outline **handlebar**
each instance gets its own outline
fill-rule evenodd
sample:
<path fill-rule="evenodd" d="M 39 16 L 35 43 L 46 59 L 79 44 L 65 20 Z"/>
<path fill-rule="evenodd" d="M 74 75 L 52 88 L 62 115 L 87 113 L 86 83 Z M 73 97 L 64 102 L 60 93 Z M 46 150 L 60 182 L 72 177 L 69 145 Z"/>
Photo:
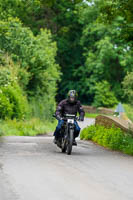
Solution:
<path fill-rule="evenodd" d="M 80 122 L 81 121 L 80 118 L 74 115 L 66 114 L 65 116 L 60 119 L 66 121 L 68 119 L 73 119 Z M 54 115 L 52 116 L 58 120 L 56 114 L 52 114 Z"/>

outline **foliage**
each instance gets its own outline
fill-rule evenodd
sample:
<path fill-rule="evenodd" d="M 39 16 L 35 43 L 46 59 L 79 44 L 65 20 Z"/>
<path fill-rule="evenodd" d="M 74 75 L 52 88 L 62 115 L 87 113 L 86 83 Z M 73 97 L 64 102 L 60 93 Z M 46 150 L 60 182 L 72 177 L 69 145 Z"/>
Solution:
<path fill-rule="evenodd" d="M 124 79 L 123 83 L 124 93 L 127 97 L 129 103 L 133 105 L 133 72 L 130 72 L 129 74 L 128 72 Z"/>
<path fill-rule="evenodd" d="M 87 23 L 86 18 L 93 14 L 89 12 L 82 13 L 85 15 L 83 15 L 81 23 L 84 23 L 83 32 L 81 39 L 81 45 L 83 46 L 84 50 L 85 65 L 83 70 L 82 66 L 78 69 L 83 71 L 84 71 L 84 76 L 82 80 L 83 83 L 81 87 L 86 89 L 84 90 L 88 90 L 88 95 L 95 96 L 95 93 L 94 86 L 96 82 L 101 82 L 102 80 L 106 80 L 110 85 L 117 98 L 123 100 L 122 95 L 123 91 L 122 90 L 122 86 L 121 82 L 122 82 L 126 72 L 132 68 L 132 54 L 128 47 L 128 43 L 121 39 L 121 31 L 118 27 L 118 23 L 114 21 L 114 24 L 110 25 L 105 25 L 101 23 L 97 23 L 97 19 L 100 14 L 97 7 L 97 17 L 94 12 L 96 8 L 94 9 L 90 9 L 92 10 L 94 14 L 96 19 L 93 21 Z"/>
<path fill-rule="evenodd" d="M 11 0 L 1 0 L 0 5 L 0 17 L 3 21 L 8 19 L 10 17 L 16 17 L 20 19 L 22 21 L 28 26 L 33 26 L 33 29 L 35 25 L 36 27 L 38 23 L 36 22 L 35 22 L 40 10 L 41 4 L 40 0 L 33 0 L 35 1 L 29 0 L 25 1 L 17 0 L 9 1 Z"/>
<path fill-rule="evenodd" d="M 109 83 L 106 81 L 101 81 L 103 82 L 96 83 L 95 90 L 96 90 L 95 93 L 94 101 L 93 105 L 97 107 L 105 107 L 109 108 L 112 107 L 118 103 L 118 102 L 113 92 L 111 91 Z"/>
<path fill-rule="evenodd" d="M 56 43 L 52 41 L 50 31 L 45 30 L 41 30 L 37 36 L 34 36 L 32 32 L 29 28 L 23 27 L 22 23 L 17 19 L 11 18 L 4 21 L 0 21 L 0 47 L 3 52 L 8 52 L 13 61 L 11 65 L 14 70 L 17 71 L 16 78 L 18 79 L 17 83 L 24 91 L 28 98 L 28 99 L 33 98 L 37 99 L 39 98 L 43 99 L 43 103 L 38 106 L 43 107 L 42 111 L 46 110 L 51 116 L 55 106 L 55 98 L 57 87 L 56 83 L 59 78 L 60 74 L 59 69 L 59 65 L 55 61 L 57 47 L 56 49 Z M 8 82 L 10 82 L 11 76 L 8 72 L 6 61 L 1 66 L 5 65 L 4 72 L 0 72 L 6 75 L 2 77 L 6 79 L 0 81 L 7 84 L 7 79 L 9 79 Z M 18 62 L 20 64 L 14 64 Z M 3 62 L 1 59 L 1 63 Z M 14 77 L 15 79 L 15 74 Z M 14 116 L 17 117 L 19 116 Z"/>
<path fill-rule="evenodd" d="M 30 106 L 32 113 L 31 111 L 31 116 L 33 116 L 37 118 L 49 120 L 52 120 L 52 115 L 55 111 L 56 107 L 55 100 L 50 97 L 44 96 L 45 97 L 40 97 L 30 98 L 29 103 L 30 101 Z"/>
<path fill-rule="evenodd" d="M 82 1 L 79 0 L 75 1 L 70 1 L 64 0 L 62 1 L 57 1 L 54 5 L 54 12 L 57 13 L 55 18 L 54 19 L 54 20 L 56 24 L 57 30 L 54 34 L 54 38 L 57 42 L 58 51 L 57 58 L 57 62 L 60 64 L 61 68 L 62 75 L 61 79 L 61 83 L 58 84 L 59 89 L 58 90 L 59 94 L 57 98 L 59 100 L 60 100 L 65 97 L 69 89 L 76 89 L 78 92 L 80 98 L 82 91 L 80 90 L 79 79 L 79 73 L 78 76 L 75 74 L 78 68 L 82 65 L 83 61 L 83 57 L 82 54 L 83 52 L 79 42 L 82 32 L 82 25 L 79 24 L 78 19 L 78 11 L 76 7 L 77 4 Z"/>
<path fill-rule="evenodd" d="M 28 103 L 25 95 L 24 94 L 24 93 L 20 87 L 18 81 L 18 77 L 19 65 L 15 65 L 8 55 L 1 54 L 0 59 L 0 118 L 2 119 L 11 118 L 11 119 L 15 118 L 22 119 L 26 117 L 28 111 Z"/>
<path fill-rule="evenodd" d="M 40 134 L 44 134 L 48 133 L 53 132 L 56 124 L 55 120 L 53 123 L 49 123 L 51 122 L 44 120 L 46 121 L 41 120 L 38 118 L 33 118 L 25 121 L 17 121 L 16 119 L 12 120 L 4 120 L 6 121 L 1 120 L 0 123 L 0 135 L 5 136 L 13 136 L 11 135 L 18 136 L 34 136 Z"/>
<path fill-rule="evenodd" d="M 65 5 L 61 3 L 57 6 L 61 9 L 58 10 L 61 15 L 54 19 L 58 24 L 58 28 L 55 37 L 58 47 L 58 55 L 57 59 L 61 66 L 61 69 L 63 73 L 61 84 L 59 84 L 59 99 L 64 97 L 68 90 L 73 88 L 77 90 L 79 94 L 79 97 L 83 103 L 89 104 L 94 101 L 95 93 L 94 85 L 98 82 L 105 80 L 109 83 L 111 88 L 118 100 L 125 101 L 123 95 L 122 82 L 127 72 L 132 70 L 132 52 L 130 43 L 128 43 L 123 36 L 123 31 L 120 26 L 124 18 L 119 18 L 113 19 L 111 25 L 110 23 L 106 24 L 98 18 L 102 15 L 101 10 L 101 6 L 105 6 L 108 2 L 100 0 L 101 1 L 93 1 L 91 6 L 86 4 L 86 2 L 81 2 L 70 7 L 70 5 L 66 3 Z M 62 13 L 66 13 L 63 16 Z"/>
<path fill-rule="evenodd" d="M 0 118 L 2 119 L 11 118 L 11 119 L 15 118 L 20 119 L 24 119 L 26 117 L 28 110 L 28 105 L 27 100 L 23 95 L 23 93 L 21 89 L 18 85 L 13 85 L 15 86 L 7 85 L 9 86 L 1 87 L 0 92 Z"/>
<path fill-rule="evenodd" d="M 105 147 L 108 147 L 109 149 L 121 151 L 130 155 L 133 155 L 133 139 L 130 134 L 125 133 L 121 131 L 121 129 L 113 127 L 109 129 L 102 126 L 96 125 L 98 126 L 93 125 L 84 129 L 83 130 L 80 137 L 82 138 L 80 139 L 91 140 Z"/>
<path fill-rule="evenodd" d="M 100 2 L 96 1 L 100 9 L 101 16 L 100 14 L 99 19 L 99 21 L 101 21 L 106 24 L 110 24 L 117 19 L 120 21 L 119 26 L 120 29 L 121 27 L 122 32 L 121 36 L 127 40 L 128 41 L 132 41 L 132 37 L 133 25 L 132 23 L 133 19 L 133 13 L 132 0 L 107 0 L 109 1 L 103 0 L 98 1 Z"/>
<path fill-rule="evenodd" d="M 37 94 L 42 95 L 51 94 L 51 98 L 54 94 L 55 96 L 56 86 L 56 82 L 59 78 L 58 66 L 55 62 L 56 50 L 56 43 L 51 41 L 51 33 L 46 30 L 41 30 L 40 34 L 36 37 L 33 35 L 32 31 L 28 28 L 24 28 L 20 22 L 18 21 L 20 20 L 10 18 L 7 22 L 0 21 L 0 31 L 1 35 L 0 44 L 1 49 L 10 53 L 13 60 L 16 61 L 20 62 L 21 67 L 27 69 L 28 69 L 29 75 L 29 80 L 27 84 L 27 89 L 30 95 L 34 95 L 33 96 Z M 51 84 L 49 84 L 49 81 L 51 81 Z"/>
<path fill-rule="evenodd" d="M 133 106 L 129 104 L 124 104 L 124 107 L 126 114 L 131 121 L 133 122 Z"/>

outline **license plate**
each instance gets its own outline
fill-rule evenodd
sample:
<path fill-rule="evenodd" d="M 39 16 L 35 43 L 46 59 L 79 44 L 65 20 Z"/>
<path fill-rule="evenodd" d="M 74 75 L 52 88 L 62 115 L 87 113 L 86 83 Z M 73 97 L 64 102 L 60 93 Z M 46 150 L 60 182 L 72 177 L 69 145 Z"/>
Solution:
<path fill-rule="evenodd" d="M 68 119 L 68 123 L 74 123 L 74 120 L 72 119 Z"/>

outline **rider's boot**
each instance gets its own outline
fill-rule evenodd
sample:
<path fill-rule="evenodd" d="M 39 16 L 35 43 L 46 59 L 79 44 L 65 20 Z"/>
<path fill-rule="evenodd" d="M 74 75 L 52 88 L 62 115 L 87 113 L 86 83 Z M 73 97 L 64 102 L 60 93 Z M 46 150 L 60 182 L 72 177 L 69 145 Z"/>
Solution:
<path fill-rule="evenodd" d="M 77 143 L 74 137 L 73 142 L 73 146 L 77 146 Z"/>

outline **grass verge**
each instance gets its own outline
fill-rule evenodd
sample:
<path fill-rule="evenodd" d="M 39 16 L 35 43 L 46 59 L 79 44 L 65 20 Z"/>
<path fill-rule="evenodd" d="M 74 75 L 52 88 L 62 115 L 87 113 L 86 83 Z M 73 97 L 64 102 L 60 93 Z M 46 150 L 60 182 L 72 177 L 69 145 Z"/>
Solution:
<path fill-rule="evenodd" d="M 100 114 L 92 113 L 85 113 L 85 117 L 88 118 L 95 118 Z"/>
<path fill-rule="evenodd" d="M 92 125 L 82 130 L 80 137 L 83 140 L 91 140 L 102 146 L 106 147 L 112 150 L 115 150 L 120 151 L 126 154 L 133 155 L 133 138 L 130 134 L 124 133 L 121 129 L 113 127 L 111 128 L 105 128 L 104 126 L 96 125 L 98 126 Z"/>
<path fill-rule="evenodd" d="M 128 104 L 123 104 L 123 106 L 125 110 L 126 114 L 131 121 L 133 122 L 133 106 L 132 106 Z"/>
<path fill-rule="evenodd" d="M 2 121 L 1 119 L 0 124 L 0 136 L 30 136 L 34 136 L 38 134 L 46 134 L 54 131 L 56 125 L 56 121 L 52 122 L 43 121 L 37 118 L 35 118 L 25 121 L 10 120 Z"/>
<path fill-rule="evenodd" d="M 85 117 L 88 118 L 95 118 L 99 115 L 100 115 L 102 114 L 94 113 L 85 113 Z M 108 114 L 103 114 L 107 116 L 113 116 L 110 114 L 106 115 Z"/>

